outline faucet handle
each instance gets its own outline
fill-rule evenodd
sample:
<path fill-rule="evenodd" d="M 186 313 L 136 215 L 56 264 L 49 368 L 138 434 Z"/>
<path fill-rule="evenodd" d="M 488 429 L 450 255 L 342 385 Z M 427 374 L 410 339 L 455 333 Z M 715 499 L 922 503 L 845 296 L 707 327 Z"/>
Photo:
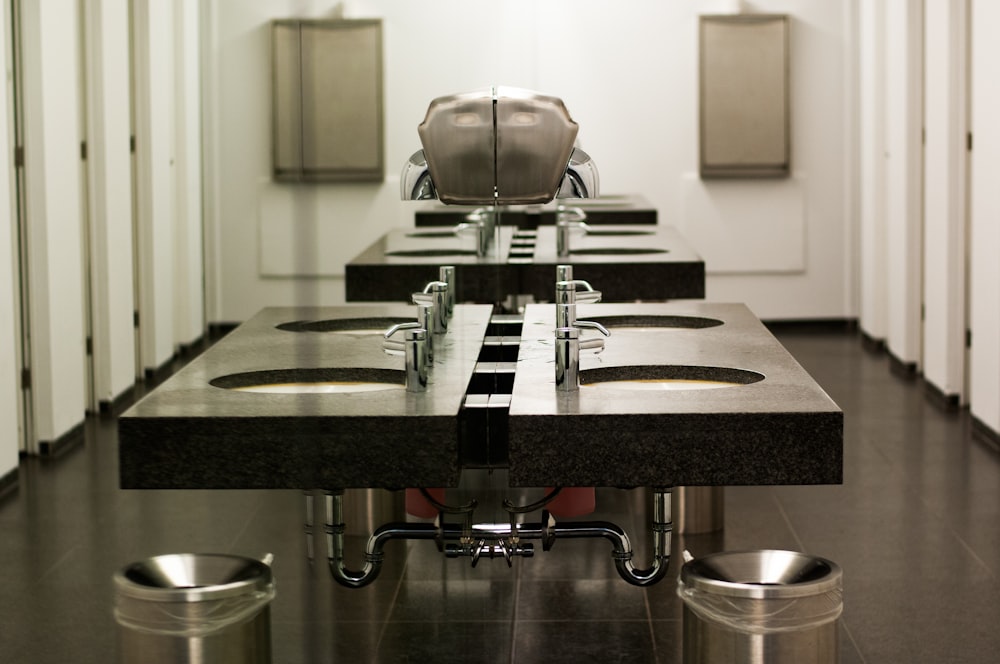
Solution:
<path fill-rule="evenodd" d="M 610 337 L 610 332 L 604 326 L 594 321 L 582 320 L 578 320 L 573 323 L 575 327 L 583 329 L 596 329 L 605 337 Z"/>
<path fill-rule="evenodd" d="M 593 337 L 591 338 L 579 340 L 579 350 L 595 350 L 596 354 L 602 352 L 605 348 L 605 342 L 604 338 L 598 337 Z"/>
<path fill-rule="evenodd" d="M 413 321 L 394 324 L 383 333 L 383 349 L 389 353 L 405 351 L 406 342 L 415 340 L 420 336 L 426 338 L 427 330 L 420 322 Z M 404 341 L 390 338 L 400 331 L 404 331 Z"/>
<path fill-rule="evenodd" d="M 601 292 L 594 289 L 587 281 L 583 280 L 573 279 L 574 280 L 557 281 L 556 286 L 556 303 L 561 304 L 588 303 L 595 303 L 600 301 L 602 296 Z M 577 290 L 577 287 L 582 287 L 584 290 Z"/>
<path fill-rule="evenodd" d="M 563 222 L 573 224 L 579 224 L 585 227 L 585 221 L 587 218 L 587 214 L 582 208 L 559 205 L 557 208 L 556 223 Z"/>

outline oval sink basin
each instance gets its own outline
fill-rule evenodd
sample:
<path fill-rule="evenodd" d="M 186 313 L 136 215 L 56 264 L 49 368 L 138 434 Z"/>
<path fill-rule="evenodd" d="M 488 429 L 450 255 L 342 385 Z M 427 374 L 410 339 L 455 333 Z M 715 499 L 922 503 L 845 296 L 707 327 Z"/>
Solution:
<path fill-rule="evenodd" d="M 456 233 L 452 230 L 429 230 L 427 231 L 418 231 L 407 233 L 405 237 L 422 238 L 452 238 L 456 237 Z"/>
<path fill-rule="evenodd" d="M 756 372 L 739 369 L 720 367 L 673 365 L 641 366 L 603 367 L 581 371 L 579 375 L 581 388 L 638 391 L 664 391 L 713 389 L 742 386 L 762 381 L 766 376 Z"/>
<path fill-rule="evenodd" d="M 476 255 L 476 251 L 472 250 L 456 249 L 417 249 L 415 250 L 394 250 L 385 252 L 385 256 L 408 257 L 430 257 L 451 256 Z"/>
<path fill-rule="evenodd" d="M 393 325 L 406 322 L 415 322 L 416 318 L 394 317 L 369 317 L 363 318 L 332 319 L 313 321 L 293 321 L 279 324 L 275 327 L 281 330 L 295 332 L 325 332 L 355 334 L 357 335 L 382 334 Z"/>
<path fill-rule="evenodd" d="M 632 247 L 628 248 L 614 248 L 598 247 L 596 248 L 591 248 L 571 249 L 569 253 L 577 255 L 630 255 L 657 254 L 668 253 L 668 250 L 653 248 Z"/>
<path fill-rule="evenodd" d="M 703 329 L 723 325 L 723 321 L 711 318 L 691 316 L 653 315 L 617 315 L 613 316 L 587 316 L 587 319 L 597 322 L 608 328 L 614 327 L 619 328 L 650 328 Z"/>
<path fill-rule="evenodd" d="M 651 231 L 639 230 L 625 230 L 603 229 L 598 229 L 591 227 L 586 232 L 586 236 L 601 236 L 605 237 L 622 236 L 633 236 L 650 235 L 655 234 Z"/>
<path fill-rule="evenodd" d="M 405 372 L 400 370 L 359 368 L 312 368 L 256 371 L 221 376 L 210 381 L 212 386 L 236 391 L 269 394 L 344 394 L 392 390 L 405 390 Z"/>

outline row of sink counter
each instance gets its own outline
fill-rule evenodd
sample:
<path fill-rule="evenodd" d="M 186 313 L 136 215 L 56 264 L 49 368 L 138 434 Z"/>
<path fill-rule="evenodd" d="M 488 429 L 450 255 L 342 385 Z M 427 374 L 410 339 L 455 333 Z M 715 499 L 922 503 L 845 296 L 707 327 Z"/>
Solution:
<path fill-rule="evenodd" d="M 580 390 L 562 393 L 555 389 L 554 348 L 555 304 L 528 304 L 522 316 L 494 316 L 492 305 L 456 304 L 448 331 L 437 336 L 426 392 L 404 390 L 403 358 L 384 352 L 382 332 L 394 323 L 416 320 L 412 305 L 372 303 L 323 308 L 279 307 L 262 310 L 142 399 L 119 419 L 120 477 L 122 488 L 227 489 L 266 488 L 270 489 L 457 487 L 463 467 L 507 467 L 511 486 L 697 486 L 841 483 L 843 413 L 744 305 L 678 301 L 666 303 L 580 304 L 579 318 L 600 322 L 612 332 L 602 353 L 580 353 Z"/>
<path fill-rule="evenodd" d="M 531 228 L 499 226 L 485 256 L 477 253 L 475 235 L 438 227 L 391 230 L 346 265 L 346 300 L 350 302 L 381 301 L 398 301 L 401 293 L 419 290 L 429 281 L 437 279 L 438 266 L 444 263 L 455 266 L 457 273 L 457 300 L 475 302 L 503 302 L 509 295 L 528 295 L 539 301 L 552 300 L 555 266 L 569 262 L 574 265 L 576 278 L 599 284 L 606 301 L 660 300 L 704 297 L 705 269 L 703 261 L 673 227 L 654 225 L 622 225 L 590 226 L 572 231 L 569 256 L 558 256 L 555 226 L 550 224 Z M 622 270 L 623 262 L 627 262 L 628 270 Z"/>

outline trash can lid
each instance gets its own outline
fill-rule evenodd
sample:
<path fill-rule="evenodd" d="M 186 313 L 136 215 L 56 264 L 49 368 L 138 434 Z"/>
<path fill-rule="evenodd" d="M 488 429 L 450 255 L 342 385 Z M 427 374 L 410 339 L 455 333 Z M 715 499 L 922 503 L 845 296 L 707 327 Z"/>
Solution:
<path fill-rule="evenodd" d="M 271 567 L 261 560 L 228 554 L 199 554 L 183 553 L 157 556 L 133 563 L 114 574 L 114 583 L 119 594 L 139 599 L 149 599 L 159 601 L 196 601 L 211 600 L 269 591 L 272 583 Z"/>
<path fill-rule="evenodd" d="M 810 596 L 840 589 L 842 585 L 842 570 L 837 564 L 826 559 L 798 552 L 777 550 L 758 550 L 714 553 L 683 564 L 680 575 L 681 582 L 690 588 L 703 592 L 734 597 L 761 598 L 784 598 Z"/>

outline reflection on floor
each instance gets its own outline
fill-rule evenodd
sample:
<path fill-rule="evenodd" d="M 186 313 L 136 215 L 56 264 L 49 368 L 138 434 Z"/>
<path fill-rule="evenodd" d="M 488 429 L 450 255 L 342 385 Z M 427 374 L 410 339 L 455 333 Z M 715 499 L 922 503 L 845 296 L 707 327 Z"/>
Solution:
<path fill-rule="evenodd" d="M 332 583 L 323 565 L 306 564 L 299 492 L 122 491 L 117 488 L 115 425 L 111 418 L 88 420 L 86 442 L 55 460 L 23 459 L 17 492 L 0 501 L 0 565 L 3 587 L 0 603 L 0 659 L 7 664 L 106 663 L 117 659 L 111 574 L 125 564 L 154 554 L 187 551 L 274 554 L 278 596 L 271 608 L 275 663 L 352 662 L 576 662 L 589 661 L 680 662 L 680 603 L 674 594 L 679 549 L 687 548 L 697 556 L 714 550 L 789 548 L 831 558 L 845 569 L 845 608 L 841 630 L 841 662 L 993 662 L 1000 643 L 1000 454 L 970 435 L 967 413 L 944 413 L 924 400 L 921 384 L 892 377 L 884 356 L 867 353 L 852 332 L 783 332 L 780 339 L 845 411 L 845 482 L 843 486 L 727 488 L 725 534 L 675 538 L 673 569 L 667 580 L 649 589 L 632 588 L 616 577 L 605 541 L 559 541 L 552 551 L 507 566 L 502 560 L 484 560 L 473 570 L 467 560 L 444 560 L 430 542 L 392 543 L 382 576 L 370 587 L 350 591 Z M 599 515 L 633 530 L 644 517 L 640 492 L 601 490 Z M 361 553 L 362 540 L 355 537 L 352 550 Z"/>

